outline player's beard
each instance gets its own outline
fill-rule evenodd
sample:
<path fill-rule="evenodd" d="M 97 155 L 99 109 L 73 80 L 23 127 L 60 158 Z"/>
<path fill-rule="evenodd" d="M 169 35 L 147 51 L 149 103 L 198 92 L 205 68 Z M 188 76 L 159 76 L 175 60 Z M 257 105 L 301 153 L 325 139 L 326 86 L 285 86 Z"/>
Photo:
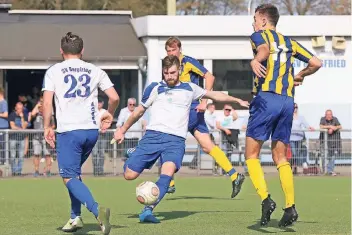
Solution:
<path fill-rule="evenodd" d="M 166 80 L 165 78 L 166 84 L 167 82 L 168 87 L 174 87 L 179 81 L 179 79 L 172 80 L 174 79 Z"/>

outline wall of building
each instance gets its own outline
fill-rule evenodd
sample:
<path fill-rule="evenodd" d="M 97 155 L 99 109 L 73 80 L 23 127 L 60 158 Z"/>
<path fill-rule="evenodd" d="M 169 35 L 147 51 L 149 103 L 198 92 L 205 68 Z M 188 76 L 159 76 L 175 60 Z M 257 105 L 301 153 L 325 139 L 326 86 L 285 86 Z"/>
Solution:
<path fill-rule="evenodd" d="M 305 115 L 308 122 L 314 127 L 319 128 L 319 121 L 326 109 L 333 109 L 334 114 L 339 118 L 344 128 L 351 128 L 352 112 L 352 94 L 351 90 L 352 84 L 352 47 L 351 42 L 352 22 L 350 16 L 282 16 L 278 26 L 278 31 L 296 40 L 319 57 L 323 63 L 323 68 L 314 75 L 310 76 L 304 81 L 304 85 L 297 88 L 295 100 L 299 104 L 301 113 Z M 161 81 L 161 59 L 166 55 L 164 47 L 165 42 L 169 36 L 177 36 L 181 39 L 183 53 L 203 61 L 208 70 L 213 72 L 214 60 L 252 60 L 253 55 L 249 41 L 249 37 L 253 30 L 251 25 L 253 18 L 250 16 L 148 16 L 132 20 L 137 34 L 143 41 L 148 51 L 148 82 Z M 344 53 L 339 55 L 332 51 L 332 36 L 344 36 L 347 40 L 347 47 Z M 327 37 L 324 51 L 317 51 L 312 48 L 311 37 L 323 35 Z M 295 68 L 296 72 L 304 68 L 304 63 L 295 60 Z M 242 111 L 242 115 L 248 115 L 248 111 Z"/>

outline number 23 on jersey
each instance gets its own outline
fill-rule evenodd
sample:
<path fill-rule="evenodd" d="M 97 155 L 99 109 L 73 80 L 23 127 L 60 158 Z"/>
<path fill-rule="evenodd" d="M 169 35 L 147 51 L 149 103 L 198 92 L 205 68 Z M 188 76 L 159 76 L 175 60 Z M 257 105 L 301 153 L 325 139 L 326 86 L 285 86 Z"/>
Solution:
<path fill-rule="evenodd" d="M 74 98 L 78 96 L 81 97 L 87 97 L 91 94 L 90 85 L 91 78 L 88 74 L 84 74 L 80 75 L 77 79 L 74 75 L 70 74 L 67 74 L 64 78 L 64 82 L 70 84 L 70 86 L 69 88 L 64 95 L 64 98 Z"/>

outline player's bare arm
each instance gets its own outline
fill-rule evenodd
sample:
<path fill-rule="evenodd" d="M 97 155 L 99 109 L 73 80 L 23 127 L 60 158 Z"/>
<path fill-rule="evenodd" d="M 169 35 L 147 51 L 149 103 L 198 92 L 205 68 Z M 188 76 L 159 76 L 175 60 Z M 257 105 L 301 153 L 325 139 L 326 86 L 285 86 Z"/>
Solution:
<path fill-rule="evenodd" d="M 104 89 L 104 93 L 108 96 L 109 99 L 108 104 L 108 112 L 113 116 L 119 104 L 120 100 L 119 96 L 116 91 L 113 87 L 111 87 L 105 90 Z"/>
<path fill-rule="evenodd" d="M 260 63 L 268 59 L 270 55 L 270 49 L 268 44 L 262 44 L 256 49 L 257 51 L 257 53 L 254 58 L 251 62 L 250 64 L 252 68 L 253 71 L 258 78 L 267 76 L 266 75 L 266 68 Z"/>
<path fill-rule="evenodd" d="M 238 115 L 236 111 L 236 110 L 233 109 L 232 112 L 233 121 L 236 121 L 238 119 Z"/>
<path fill-rule="evenodd" d="M 302 70 L 295 76 L 294 81 L 295 81 L 295 85 L 301 85 L 305 77 L 313 74 L 319 70 L 322 66 L 322 63 L 317 57 L 313 56 L 309 61 L 307 67 Z"/>
<path fill-rule="evenodd" d="M 144 114 L 146 110 L 146 108 L 141 105 L 139 105 L 133 112 L 121 128 L 116 129 L 115 133 L 114 134 L 114 140 L 111 141 L 111 143 L 115 143 L 113 142 L 118 141 L 118 144 L 122 143 L 123 139 L 124 139 L 124 135 L 132 125 L 138 121 Z"/>
<path fill-rule="evenodd" d="M 213 87 L 215 81 L 215 77 L 209 72 L 208 72 L 204 75 L 205 83 L 205 90 L 210 91 L 214 88 Z M 201 103 L 198 105 L 196 109 L 200 112 L 204 112 L 206 110 L 207 100 L 208 99 L 202 99 Z"/>
<path fill-rule="evenodd" d="M 244 101 L 240 99 L 235 97 L 229 96 L 221 92 L 217 91 L 207 91 L 207 92 L 204 96 L 204 98 L 212 99 L 214 101 L 222 103 L 236 103 L 242 106 L 248 108 L 249 106 L 249 105 L 248 101 Z"/>
<path fill-rule="evenodd" d="M 44 91 L 43 96 L 43 112 L 44 132 L 44 136 L 47 143 L 53 148 L 55 147 L 55 134 L 53 130 L 51 125 L 51 121 L 53 110 L 53 104 L 52 104 L 54 93 L 53 91 Z"/>

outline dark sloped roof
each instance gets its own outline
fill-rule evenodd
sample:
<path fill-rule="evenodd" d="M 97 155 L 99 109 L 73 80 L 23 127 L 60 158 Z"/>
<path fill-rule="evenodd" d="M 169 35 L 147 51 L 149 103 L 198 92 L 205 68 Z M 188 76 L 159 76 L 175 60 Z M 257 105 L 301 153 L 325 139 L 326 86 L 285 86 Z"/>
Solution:
<path fill-rule="evenodd" d="M 0 13 L 0 60 L 13 61 L 23 60 L 28 61 L 54 61 L 61 60 L 61 56 L 59 51 L 61 37 L 68 32 L 72 32 L 82 37 L 84 41 L 84 59 L 95 61 L 109 61 L 136 60 L 142 56 L 146 56 L 146 50 L 135 34 L 128 15 L 25 15 L 10 15 L 6 13 Z"/>

